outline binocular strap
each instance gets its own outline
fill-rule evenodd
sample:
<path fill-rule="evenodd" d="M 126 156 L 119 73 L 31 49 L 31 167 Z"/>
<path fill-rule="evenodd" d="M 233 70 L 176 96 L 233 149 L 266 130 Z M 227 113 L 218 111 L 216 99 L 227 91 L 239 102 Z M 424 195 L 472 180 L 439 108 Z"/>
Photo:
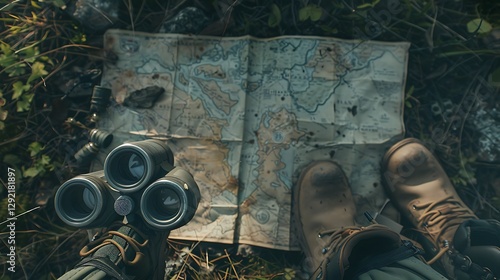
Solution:
<path fill-rule="evenodd" d="M 76 268 L 80 267 L 89 266 L 94 267 L 106 273 L 107 275 L 119 280 L 132 280 L 131 278 L 127 276 L 123 273 L 121 271 L 109 258 L 105 257 L 87 257 L 80 262 L 74 267 Z"/>
<path fill-rule="evenodd" d="M 147 237 L 142 234 L 135 226 L 129 225 L 121 225 L 117 231 L 109 231 L 106 235 L 91 242 L 80 251 L 80 255 L 85 258 L 74 267 L 93 267 L 104 272 L 110 276 L 120 280 L 130 280 L 135 279 L 137 275 L 143 276 L 149 274 L 151 267 L 145 263 L 146 259 L 142 251 L 148 242 Z"/>

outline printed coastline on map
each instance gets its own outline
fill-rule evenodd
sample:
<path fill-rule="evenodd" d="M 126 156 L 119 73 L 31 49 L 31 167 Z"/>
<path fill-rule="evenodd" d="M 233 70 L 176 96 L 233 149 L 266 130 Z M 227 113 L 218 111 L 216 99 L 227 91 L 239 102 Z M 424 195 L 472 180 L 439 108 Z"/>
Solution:
<path fill-rule="evenodd" d="M 355 41 L 318 37 L 281 37 L 269 39 L 259 39 L 251 37 L 222 38 L 167 34 L 153 34 L 110 29 L 104 36 L 105 51 L 116 56 L 118 60 L 105 63 L 101 85 L 112 89 L 113 102 L 98 124 L 99 128 L 113 133 L 114 139 L 111 147 L 101 152 L 92 169 L 101 168 L 104 157 L 111 149 L 124 142 L 152 138 L 165 140 L 174 152 L 176 165 L 183 167 L 192 173 L 201 190 L 202 198 L 196 216 L 188 225 L 172 232 L 169 238 L 255 245 L 275 249 L 294 250 L 298 248 L 291 219 L 291 205 L 293 184 L 303 167 L 315 160 L 333 160 L 341 165 L 349 178 L 358 209 L 359 221 L 365 210 L 376 211 L 386 199 L 381 186 L 379 162 L 389 139 L 403 135 L 403 101 L 409 44 L 366 41 Z M 165 91 L 151 109 L 134 109 L 122 105 L 125 98 L 133 92 L 149 86 L 161 86 Z"/>

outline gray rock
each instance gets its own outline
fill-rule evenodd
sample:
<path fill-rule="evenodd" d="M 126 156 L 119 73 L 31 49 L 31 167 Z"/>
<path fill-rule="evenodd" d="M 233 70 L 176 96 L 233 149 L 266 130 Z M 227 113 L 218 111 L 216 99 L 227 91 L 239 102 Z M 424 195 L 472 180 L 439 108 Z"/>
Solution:
<path fill-rule="evenodd" d="M 477 108 L 471 119 L 474 125 L 480 133 L 478 144 L 479 151 L 478 152 L 478 160 L 488 162 L 500 162 L 500 112 L 497 108 L 487 109 L 485 108 L 485 104 L 480 104 Z"/>
<path fill-rule="evenodd" d="M 151 108 L 160 96 L 164 91 L 164 89 L 160 87 L 156 86 L 151 86 L 138 90 L 131 93 L 124 99 L 123 105 L 132 108 L 142 108 L 147 109 Z"/>
<path fill-rule="evenodd" d="M 81 23 L 82 25 L 95 31 L 104 31 L 118 22 L 119 14 L 118 16 L 121 1 L 109 0 L 78 0 L 76 1 L 70 1 L 67 6 L 66 12 Z"/>
<path fill-rule="evenodd" d="M 210 19 L 207 17 L 203 11 L 195 7 L 187 7 L 182 10 L 176 15 L 172 18 L 168 20 L 163 23 L 160 29 L 160 33 L 169 33 L 192 34 L 198 34 L 210 23 Z"/>

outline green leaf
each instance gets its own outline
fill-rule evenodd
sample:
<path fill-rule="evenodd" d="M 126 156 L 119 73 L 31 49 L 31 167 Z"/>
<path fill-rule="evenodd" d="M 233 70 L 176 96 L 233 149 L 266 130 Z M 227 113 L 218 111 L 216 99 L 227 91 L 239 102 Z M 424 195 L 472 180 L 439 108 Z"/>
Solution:
<path fill-rule="evenodd" d="M 41 56 L 37 59 L 40 61 L 46 62 L 52 66 L 54 66 L 54 62 L 47 56 Z"/>
<path fill-rule="evenodd" d="M 309 19 L 312 21 L 317 21 L 321 18 L 323 10 L 319 6 L 312 4 L 310 4 L 306 6 L 299 10 L 299 20 L 302 21 Z"/>
<path fill-rule="evenodd" d="M 31 158 L 32 157 L 35 156 L 41 152 L 44 148 L 41 143 L 35 141 L 30 144 L 29 143 L 28 150 L 30 153 Z"/>
<path fill-rule="evenodd" d="M 284 272 L 285 278 L 286 280 L 290 280 L 295 279 L 296 274 L 294 269 L 289 268 L 285 268 Z"/>
<path fill-rule="evenodd" d="M 6 103 L 7 105 L 7 101 L 4 97 L 3 99 L 3 93 L 1 89 L 0 92 L 0 108 L 4 106 L 5 106 Z"/>
<path fill-rule="evenodd" d="M 311 7 L 310 12 L 310 16 L 312 22 L 317 21 L 321 18 L 323 10 L 319 7 L 315 5 Z"/>
<path fill-rule="evenodd" d="M 13 52 L 10 46 L 11 45 L 9 45 L 5 43 L 1 43 L 0 45 L 0 49 L 3 54 L 8 55 L 12 54 Z"/>
<path fill-rule="evenodd" d="M 479 18 L 472 20 L 467 23 L 467 29 L 469 33 L 473 33 L 477 32 L 478 34 L 482 34 L 489 33 L 492 29 L 492 28 L 491 24 L 484 20 Z"/>
<path fill-rule="evenodd" d="M 17 164 L 21 163 L 21 159 L 16 155 L 12 154 L 6 154 L 3 158 L 3 162 L 10 165 L 19 165 Z"/>
<path fill-rule="evenodd" d="M 275 27 L 279 25 L 282 19 L 281 14 L 279 7 L 275 4 L 272 4 L 271 7 L 271 12 L 269 16 L 268 23 L 269 26 L 271 27 Z"/>
<path fill-rule="evenodd" d="M 50 157 L 46 155 L 42 155 L 42 156 L 39 162 L 40 162 L 40 164 L 44 166 L 48 166 L 50 169 L 50 161 L 51 161 Z"/>
<path fill-rule="evenodd" d="M 304 21 L 308 19 L 309 17 L 310 19 L 309 10 L 308 6 L 306 6 L 299 10 L 299 19 L 300 21 Z"/>
<path fill-rule="evenodd" d="M 33 46 L 28 48 L 27 48 L 20 52 L 25 61 L 30 62 L 28 63 L 33 63 L 37 57 L 40 53 L 38 48 Z"/>
<path fill-rule="evenodd" d="M 13 55 L 9 54 L 4 54 L 0 55 L 0 66 L 5 67 L 11 66 L 12 65 L 17 62 L 17 58 Z"/>
<path fill-rule="evenodd" d="M 15 77 L 23 75 L 26 73 L 25 66 L 26 68 L 26 64 L 22 62 L 17 62 L 17 61 L 13 63 L 8 66 L 12 66 L 5 69 L 5 72 L 9 74 L 9 77 Z"/>
<path fill-rule="evenodd" d="M 412 96 L 412 93 L 413 95 L 415 88 L 413 84 L 406 93 L 406 99 L 407 99 Z"/>
<path fill-rule="evenodd" d="M 44 70 L 45 66 L 43 63 L 39 62 L 35 62 L 32 66 L 32 72 L 30 76 L 27 81 L 27 84 L 29 84 L 34 80 L 44 76 L 48 74 L 48 73 L 45 69 Z"/>
<path fill-rule="evenodd" d="M 12 98 L 13 100 L 17 99 L 22 96 L 22 95 L 24 92 L 29 90 L 31 86 L 28 84 L 29 85 L 25 85 L 20 81 L 18 81 L 13 84 L 13 94 Z"/>
<path fill-rule="evenodd" d="M 26 94 L 22 95 L 22 98 L 16 102 L 17 110 L 17 112 L 29 111 L 31 103 L 34 96 L 33 92 L 32 94 Z"/>
<path fill-rule="evenodd" d="M 27 169 L 23 169 L 23 175 L 25 178 L 34 177 L 35 177 L 40 174 L 44 172 L 44 169 L 40 166 L 35 166 Z"/>
<path fill-rule="evenodd" d="M 17 62 L 17 58 L 16 56 L 9 45 L 5 43 L 1 43 L 0 45 L 0 49 L 2 54 L 0 56 L 0 66 L 5 67 L 11 66 L 12 65 Z"/>
<path fill-rule="evenodd" d="M 6 110 L 0 109 L 0 121 L 5 121 L 8 115 L 8 111 Z"/>
<path fill-rule="evenodd" d="M 31 5 L 36 8 L 40 9 L 41 8 L 35 1 L 31 0 Z"/>

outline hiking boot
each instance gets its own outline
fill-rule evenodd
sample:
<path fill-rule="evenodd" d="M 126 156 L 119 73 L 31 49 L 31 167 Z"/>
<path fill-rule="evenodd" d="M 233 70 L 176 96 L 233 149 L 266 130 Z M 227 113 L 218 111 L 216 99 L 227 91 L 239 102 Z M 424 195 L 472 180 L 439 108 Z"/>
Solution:
<path fill-rule="evenodd" d="M 85 277 L 95 277 L 91 279 L 124 279 L 128 280 L 151 279 L 163 279 L 165 268 L 166 245 L 169 232 L 154 231 L 142 225 L 142 223 L 135 223 L 135 225 L 120 223 L 116 223 L 109 227 L 107 232 L 101 237 L 96 238 L 80 250 L 80 255 L 83 259 L 72 269 L 59 278 L 59 280 L 82 279 L 88 279 Z"/>
<path fill-rule="evenodd" d="M 417 240 L 433 258 L 427 262 L 431 264 L 438 260 L 450 278 L 454 276 L 454 268 L 451 262 L 448 251 L 453 248 L 453 242 L 455 234 L 459 226 L 466 221 L 473 219 L 478 219 L 471 209 L 461 200 L 443 169 L 437 160 L 423 144 L 416 139 L 410 138 L 398 142 L 388 150 L 382 161 L 382 173 L 386 189 L 393 202 L 399 209 L 404 217 L 408 218 L 424 239 Z"/>
<path fill-rule="evenodd" d="M 356 209 L 346 175 L 338 165 L 329 161 L 318 161 L 312 163 L 303 170 L 297 182 L 294 192 L 294 213 L 295 223 L 300 244 L 306 256 L 306 270 L 313 275 L 312 279 L 350 279 L 370 266 L 361 266 L 368 260 L 401 247 L 402 242 L 398 234 L 381 225 L 371 225 L 367 227 L 357 226 L 355 222 Z M 417 250 L 411 249 L 411 253 L 415 254 Z"/>
<path fill-rule="evenodd" d="M 500 276 L 500 222 L 496 220 L 490 219 L 486 220 L 482 219 L 471 219 L 461 224 L 454 236 L 453 245 L 455 249 L 460 254 L 451 254 L 451 257 L 454 261 L 455 266 L 467 268 L 464 272 L 458 271 L 458 273 L 469 275 L 473 279 L 493 279 L 494 275 L 498 280 Z M 461 279 L 461 277 L 454 277 L 457 279 Z M 474 267 L 476 263 L 479 267 Z M 471 263 L 473 260 L 474 264 Z"/>

